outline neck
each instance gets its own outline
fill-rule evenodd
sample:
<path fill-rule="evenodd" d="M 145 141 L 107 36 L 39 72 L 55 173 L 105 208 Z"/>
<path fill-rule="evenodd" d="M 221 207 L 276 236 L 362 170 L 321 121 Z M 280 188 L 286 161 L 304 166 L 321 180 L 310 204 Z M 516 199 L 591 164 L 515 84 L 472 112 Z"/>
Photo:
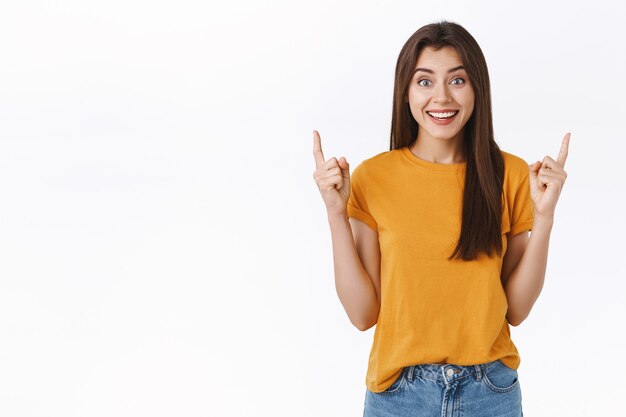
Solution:
<path fill-rule="evenodd" d="M 464 150 L 461 131 L 454 138 L 442 139 L 432 137 L 426 134 L 422 134 L 422 130 L 419 130 L 417 138 L 410 147 L 411 152 L 421 159 L 434 163 L 449 164 L 461 163 L 466 162 L 466 155 Z"/>

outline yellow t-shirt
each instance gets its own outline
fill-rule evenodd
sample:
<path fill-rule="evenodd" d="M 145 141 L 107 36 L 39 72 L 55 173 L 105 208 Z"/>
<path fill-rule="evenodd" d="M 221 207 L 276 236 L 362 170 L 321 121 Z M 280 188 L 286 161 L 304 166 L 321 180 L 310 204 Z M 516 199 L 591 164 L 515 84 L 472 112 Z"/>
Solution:
<path fill-rule="evenodd" d="M 382 392 L 394 382 L 405 366 L 429 363 L 448 363 L 460 365 L 474 365 L 499 359 L 513 370 L 519 367 L 520 357 L 511 337 L 506 315 L 508 303 L 501 281 L 502 256 L 488 257 L 483 253 L 474 261 L 448 260 L 458 240 L 461 224 L 462 196 L 466 163 L 438 164 L 418 158 L 406 147 L 381 153 L 365 160 L 352 171 L 348 215 L 365 223 L 378 232 L 381 255 L 381 304 L 368 363 L 366 386 L 371 392 Z M 508 237 L 531 229 L 533 224 L 533 208 L 530 192 L 528 164 L 521 157 L 502 151 L 505 165 L 503 192 L 502 239 L 505 251 Z"/>

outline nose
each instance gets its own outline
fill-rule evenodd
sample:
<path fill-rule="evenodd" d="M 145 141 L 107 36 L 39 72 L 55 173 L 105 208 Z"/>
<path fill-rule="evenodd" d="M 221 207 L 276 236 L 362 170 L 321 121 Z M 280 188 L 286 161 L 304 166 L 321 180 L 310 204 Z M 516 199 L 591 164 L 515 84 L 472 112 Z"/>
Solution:
<path fill-rule="evenodd" d="M 447 89 L 447 86 L 444 84 L 437 88 L 434 94 L 434 102 L 437 103 L 444 103 L 451 102 L 452 100 L 450 95 Z"/>

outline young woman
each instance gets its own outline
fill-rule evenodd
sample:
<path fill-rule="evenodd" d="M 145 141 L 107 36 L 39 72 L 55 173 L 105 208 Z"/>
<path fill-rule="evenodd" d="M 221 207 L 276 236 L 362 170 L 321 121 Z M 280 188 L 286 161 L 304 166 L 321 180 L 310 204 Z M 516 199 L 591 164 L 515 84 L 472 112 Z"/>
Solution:
<path fill-rule="evenodd" d="M 407 41 L 398 57 L 395 79 L 390 149 L 365 160 L 351 174 L 346 158 L 324 160 L 319 133 L 314 130 L 315 179 L 327 209 L 331 229 L 337 294 L 351 322 L 361 331 L 376 326 L 367 372 L 364 416 L 523 416 L 518 375 L 520 356 L 510 336 L 509 325 L 517 326 L 527 317 L 542 289 L 555 206 L 566 178 L 564 166 L 568 151 L 570 133 L 565 134 L 557 160 L 548 156 L 529 165 L 519 157 L 499 149 L 493 134 L 489 76 L 483 53 L 474 38 L 459 24 L 444 21 L 420 27 Z"/>

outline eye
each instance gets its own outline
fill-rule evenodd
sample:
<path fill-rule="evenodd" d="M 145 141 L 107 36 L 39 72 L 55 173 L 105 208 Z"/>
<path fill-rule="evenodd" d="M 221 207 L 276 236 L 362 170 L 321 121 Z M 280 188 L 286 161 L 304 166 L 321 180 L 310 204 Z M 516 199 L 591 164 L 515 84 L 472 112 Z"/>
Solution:
<path fill-rule="evenodd" d="M 463 82 L 460 83 L 456 83 L 456 85 L 460 85 L 465 84 L 465 80 L 462 78 L 456 78 L 452 80 L 453 84 L 455 84 L 454 81 L 459 80 Z"/>
<path fill-rule="evenodd" d="M 418 85 L 423 86 L 428 86 L 423 84 L 421 83 L 424 82 L 424 81 L 430 83 L 430 81 L 426 79 L 421 79 L 423 80 L 418 81 Z"/>

